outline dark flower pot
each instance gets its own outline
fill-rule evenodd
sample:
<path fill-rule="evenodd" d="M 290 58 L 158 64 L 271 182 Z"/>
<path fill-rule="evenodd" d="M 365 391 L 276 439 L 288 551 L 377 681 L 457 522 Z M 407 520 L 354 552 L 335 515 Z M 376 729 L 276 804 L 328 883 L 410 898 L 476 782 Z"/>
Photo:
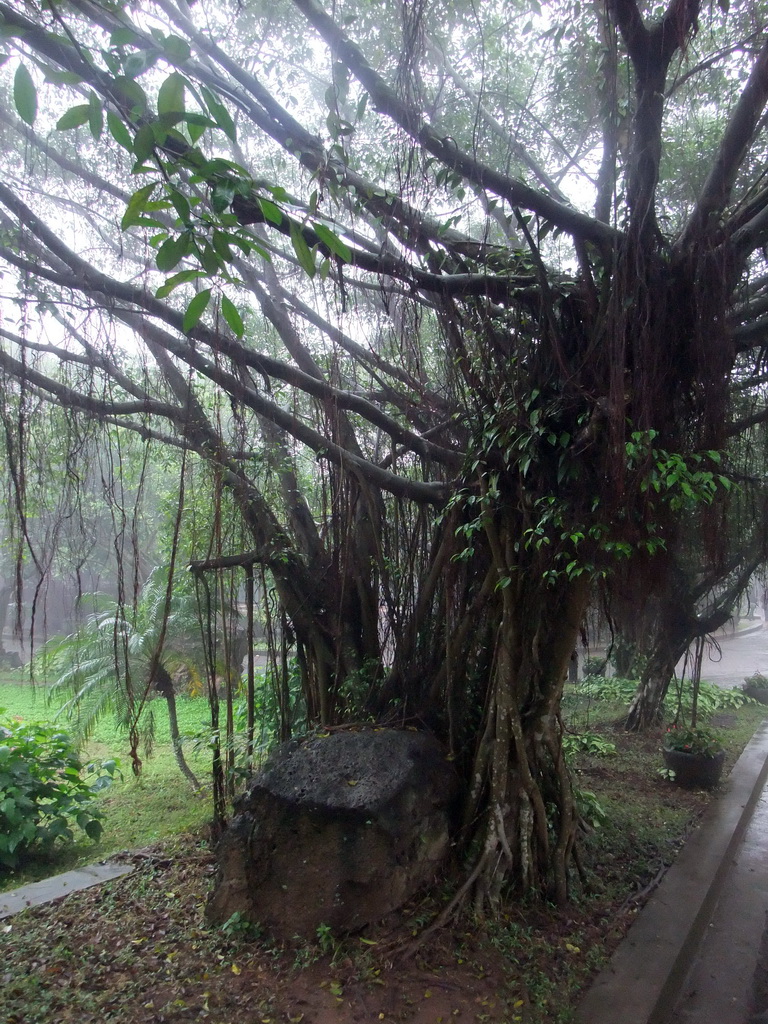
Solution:
<path fill-rule="evenodd" d="M 715 787 L 719 783 L 722 773 L 725 756 L 724 750 L 712 755 L 693 753 L 663 748 L 663 755 L 666 767 L 675 773 L 675 782 L 685 788 L 701 788 L 710 789 Z"/>

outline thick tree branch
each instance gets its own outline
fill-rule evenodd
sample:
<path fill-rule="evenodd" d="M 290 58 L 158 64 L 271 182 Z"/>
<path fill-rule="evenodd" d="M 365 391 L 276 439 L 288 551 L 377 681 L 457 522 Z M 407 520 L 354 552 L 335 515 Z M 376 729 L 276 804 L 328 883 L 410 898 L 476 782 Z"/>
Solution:
<path fill-rule="evenodd" d="M 178 423 L 180 412 L 176 407 L 168 403 L 153 399 L 132 402 L 103 399 L 80 393 L 33 368 L 0 349 L 0 366 L 7 375 L 33 386 L 54 397 L 64 407 L 78 409 L 100 418 L 107 416 L 128 416 L 137 414 L 156 415 Z"/>
<path fill-rule="evenodd" d="M 755 131 L 768 99 L 768 33 L 752 68 L 750 75 L 730 116 L 711 169 L 703 185 L 690 216 L 674 247 L 678 254 L 687 251 L 694 242 L 720 229 L 719 220 L 730 198 L 737 174 L 755 137 Z M 756 219 L 742 228 L 732 240 L 739 248 L 749 247 L 759 239 L 762 228 L 759 213 Z"/>
<path fill-rule="evenodd" d="M 685 47 L 689 36 L 696 26 L 700 0 L 671 0 L 664 16 L 649 28 L 644 24 L 636 0 L 608 0 L 608 7 L 620 31 L 632 63 L 635 79 L 636 106 L 632 122 L 631 150 L 628 165 L 627 200 L 632 215 L 631 232 L 647 246 L 656 244 L 659 234 L 656 216 L 655 203 L 662 151 L 662 123 L 664 110 L 666 74 L 672 57 L 677 50 Z"/>
<path fill-rule="evenodd" d="M 279 379 L 317 398 L 339 404 L 342 408 L 359 413 L 422 457 L 458 468 L 463 455 L 430 443 L 403 427 L 363 397 L 336 389 L 322 380 L 279 360 L 256 353 L 222 334 L 198 324 L 191 335 L 215 350 L 262 374 Z M 183 314 L 166 305 L 144 290 L 115 280 L 102 273 L 73 252 L 13 193 L 0 182 L 0 199 L 56 256 L 69 266 L 73 274 L 68 278 L 51 273 L 44 275 L 60 284 L 90 294 L 98 293 L 143 309 L 167 323 L 183 334 Z M 15 259 L 14 254 L 5 251 L 6 258 Z M 27 268 L 33 272 L 41 272 L 32 265 Z"/>
<path fill-rule="evenodd" d="M 734 437 L 745 432 L 751 428 L 762 423 L 768 422 L 768 407 L 767 407 L 748 416 L 732 422 L 726 426 L 725 435 L 728 437 Z"/>
<path fill-rule="evenodd" d="M 486 189 L 514 205 L 533 211 L 574 236 L 603 245 L 614 245 L 619 236 L 614 229 L 564 204 L 516 179 L 503 175 L 460 150 L 453 139 L 442 137 L 421 115 L 418 110 L 400 99 L 369 64 L 359 48 L 314 0 L 293 0 L 296 5 L 332 50 L 346 65 L 368 91 L 377 109 L 390 118 L 429 152 L 478 187 Z"/>

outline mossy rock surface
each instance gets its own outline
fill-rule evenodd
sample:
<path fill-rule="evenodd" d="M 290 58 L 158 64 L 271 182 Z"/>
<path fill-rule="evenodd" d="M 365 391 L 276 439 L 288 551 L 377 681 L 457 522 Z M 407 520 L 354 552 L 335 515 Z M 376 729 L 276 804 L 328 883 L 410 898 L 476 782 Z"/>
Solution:
<path fill-rule="evenodd" d="M 417 891 L 435 880 L 449 853 L 459 786 L 457 776 L 441 745 L 429 735 L 405 730 L 365 729 L 339 732 L 281 746 L 236 805 L 236 814 L 218 846 L 218 882 L 208 908 L 209 921 L 221 925 L 236 912 L 278 939 L 313 938 L 319 925 L 330 926 L 337 934 L 353 932 L 397 909 Z"/>

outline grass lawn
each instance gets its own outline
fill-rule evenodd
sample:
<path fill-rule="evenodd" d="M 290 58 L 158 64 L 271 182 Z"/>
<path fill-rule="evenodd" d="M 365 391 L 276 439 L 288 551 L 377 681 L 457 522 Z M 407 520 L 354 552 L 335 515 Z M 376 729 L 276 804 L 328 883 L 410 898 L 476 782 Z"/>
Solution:
<path fill-rule="evenodd" d="M 93 843 L 81 832 L 82 840 L 60 851 L 54 860 L 31 860 L 17 871 L 0 870 L 0 891 L 84 864 L 104 859 L 119 851 L 142 847 L 168 836 L 198 829 L 211 818 L 211 803 L 208 789 L 195 795 L 177 767 L 171 746 L 165 702 L 156 698 L 151 704 L 155 719 L 154 739 L 150 755 L 140 748 L 142 771 L 137 779 L 132 772 L 127 737 L 116 729 L 111 716 L 102 719 L 84 750 L 84 760 L 119 759 L 122 776 L 97 798 L 105 816 L 103 820 L 104 831 L 98 843 Z M 19 672 L 0 675 L 0 706 L 10 715 L 30 720 L 53 721 L 58 707 L 49 701 L 46 687 L 21 682 Z M 183 736 L 194 735 L 207 725 L 209 713 L 207 699 L 177 697 L 177 706 L 180 732 Z M 185 748 L 187 760 L 204 785 L 209 781 L 210 757 L 205 753 L 196 753 L 188 743 Z M 62 720 L 62 731 L 70 731 L 66 720 Z"/>

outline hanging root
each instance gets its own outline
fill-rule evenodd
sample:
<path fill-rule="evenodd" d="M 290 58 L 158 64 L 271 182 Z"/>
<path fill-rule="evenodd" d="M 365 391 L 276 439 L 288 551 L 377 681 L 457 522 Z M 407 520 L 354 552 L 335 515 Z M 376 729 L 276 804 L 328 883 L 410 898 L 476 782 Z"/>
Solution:
<path fill-rule="evenodd" d="M 397 956 L 398 961 L 408 960 L 429 938 L 434 933 L 447 925 L 460 911 L 468 895 L 486 867 L 492 856 L 492 850 L 485 849 L 471 873 L 448 904 L 428 927 L 423 930 L 413 941 L 408 943 Z"/>

